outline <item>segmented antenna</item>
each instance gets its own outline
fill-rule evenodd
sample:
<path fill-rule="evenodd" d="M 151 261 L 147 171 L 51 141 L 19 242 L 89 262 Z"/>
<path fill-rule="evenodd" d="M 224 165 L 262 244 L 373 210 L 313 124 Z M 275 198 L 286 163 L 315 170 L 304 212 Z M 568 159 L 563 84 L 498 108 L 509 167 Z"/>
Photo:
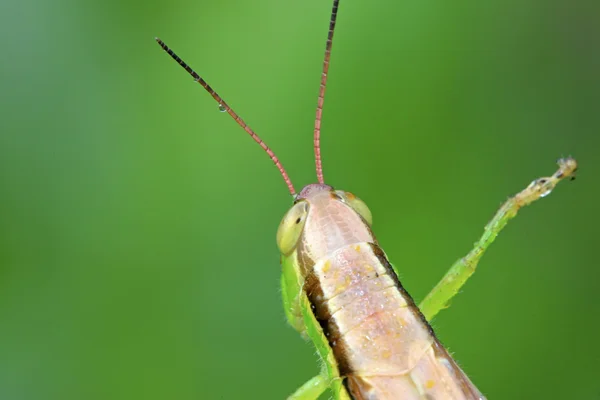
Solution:
<path fill-rule="evenodd" d="M 179 57 L 161 40 L 158 38 L 154 38 L 162 48 L 165 51 L 181 66 L 205 89 L 206 89 L 209 93 L 218 103 L 220 109 L 227 112 L 264 150 L 269 156 L 276 166 L 281 174 L 292 196 L 296 196 L 296 192 L 292 183 L 287 173 L 278 158 L 274 153 L 263 141 L 229 106 L 198 74 Z"/>
<path fill-rule="evenodd" d="M 317 177 L 319 183 L 324 184 L 322 165 L 320 143 L 320 136 L 322 112 L 327 80 L 333 38 L 337 15 L 339 0 L 334 0 L 333 4 L 325 53 L 320 87 L 316 115 L 314 133 L 314 146 Z"/>

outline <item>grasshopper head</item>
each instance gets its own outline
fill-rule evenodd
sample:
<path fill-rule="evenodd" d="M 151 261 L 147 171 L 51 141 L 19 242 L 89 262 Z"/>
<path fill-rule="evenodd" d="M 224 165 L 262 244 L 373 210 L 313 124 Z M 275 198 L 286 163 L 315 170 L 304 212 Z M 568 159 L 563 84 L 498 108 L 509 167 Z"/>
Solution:
<path fill-rule="evenodd" d="M 294 204 L 281 221 L 277 235 L 277 243 L 282 254 L 287 256 L 297 250 L 299 257 L 315 260 L 328 255 L 344 246 L 361 242 L 376 242 L 370 227 L 372 220 L 371 213 L 364 202 L 351 193 L 339 190 L 325 184 L 311 184 L 304 187 L 300 193 L 296 196 Z"/>

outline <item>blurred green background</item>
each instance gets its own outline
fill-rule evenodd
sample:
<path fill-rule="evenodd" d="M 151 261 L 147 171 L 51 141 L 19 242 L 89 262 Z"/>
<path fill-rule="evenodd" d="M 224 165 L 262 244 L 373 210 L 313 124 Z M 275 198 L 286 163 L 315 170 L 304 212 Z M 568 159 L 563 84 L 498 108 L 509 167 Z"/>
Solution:
<path fill-rule="evenodd" d="M 311 136 L 324 46 L 331 6 L 330 0 L 284 1 L 76 1 L 4 0 L 0 5 L 0 30 L 2 34 L 0 150 L 0 399 L 281 399 L 318 371 L 314 349 L 285 324 L 278 286 L 280 269 L 274 233 L 291 200 L 273 164 L 226 113 L 154 43 L 158 35 L 212 84 L 278 154 L 298 188 L 315 181 Z M 561 184 L 551 196 L 523 211 L 499 237 L 460 296 L 433 323 L 437 333 L 480 389 L 491 399 L 599 398 L 600 323 L 598 211 L 600 164 L 600 3 L 586 0 L 433 1 L 341 1 L 323 123 L 324 176 L 330 184 L 358 194 L 372 207 L 375 231 L 408 290 L 419 301 L 457 258 L 465 254 L 499 205 L 535 178 L 555 171 L 554 159 L 571 153 L 581 164 L 577 182 Z"/>

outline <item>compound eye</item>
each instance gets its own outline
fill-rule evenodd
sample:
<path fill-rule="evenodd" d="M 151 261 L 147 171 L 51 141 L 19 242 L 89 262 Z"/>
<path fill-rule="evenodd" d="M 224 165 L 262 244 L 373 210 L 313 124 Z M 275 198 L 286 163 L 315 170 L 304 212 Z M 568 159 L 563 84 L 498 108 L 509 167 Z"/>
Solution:
<path fill-rule="evenodd" d="M 286 256 L 292 253 L 296 247 L 301 234 L 303 230 L 307 215 L 308 215 L 309 205 L 307 201 L 299 201 L 287 212 L 280 223 L 277 233 L 277 244 L 281 253 Z"/>
<path fill-rule="evenodd" d="M 372 224 L 372 216 L 371 212 L 365 203 L 360 199 L 353 194 L 352 193 L 340 190 L 336 190 L 335 192 L 338 196 L 364 219 L 370 227 Z"/>

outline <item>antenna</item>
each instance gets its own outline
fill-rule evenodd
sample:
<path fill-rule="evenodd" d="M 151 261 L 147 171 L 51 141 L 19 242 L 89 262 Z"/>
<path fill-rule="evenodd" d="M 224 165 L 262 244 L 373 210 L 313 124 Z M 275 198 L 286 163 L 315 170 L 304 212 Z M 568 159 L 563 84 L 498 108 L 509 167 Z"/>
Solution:
<path fill-rule="evenodd" d="M 279 160 L 274 153 L 263 141 L 229 106 L 202 78 L 167 46 L 163 41 L 156 37 L 155 39 L 165 52 L 166 52 L 181 66 L 205 89 L 209 92 L 209 93 L 219 104 L 220 109 L 227 112 L 263 149 L 267 153 L 278 169 L 287 185 L 292 196 L 296 196 L 296 192 L 292 183 L 287 173 Z"/>
<path fill-rule="evenodd" d="M 327 80 L 333 38 L 337 15 L 339 0 L 334 0 L 332 10 L 327 41 L 326 46 L 318 100 L 315 123 L 314 134 L 314 146 L 317 177 L 319 183 L 324 184 L 321 155 L 320 142 L 320 136 L 322 112 Z"/>

